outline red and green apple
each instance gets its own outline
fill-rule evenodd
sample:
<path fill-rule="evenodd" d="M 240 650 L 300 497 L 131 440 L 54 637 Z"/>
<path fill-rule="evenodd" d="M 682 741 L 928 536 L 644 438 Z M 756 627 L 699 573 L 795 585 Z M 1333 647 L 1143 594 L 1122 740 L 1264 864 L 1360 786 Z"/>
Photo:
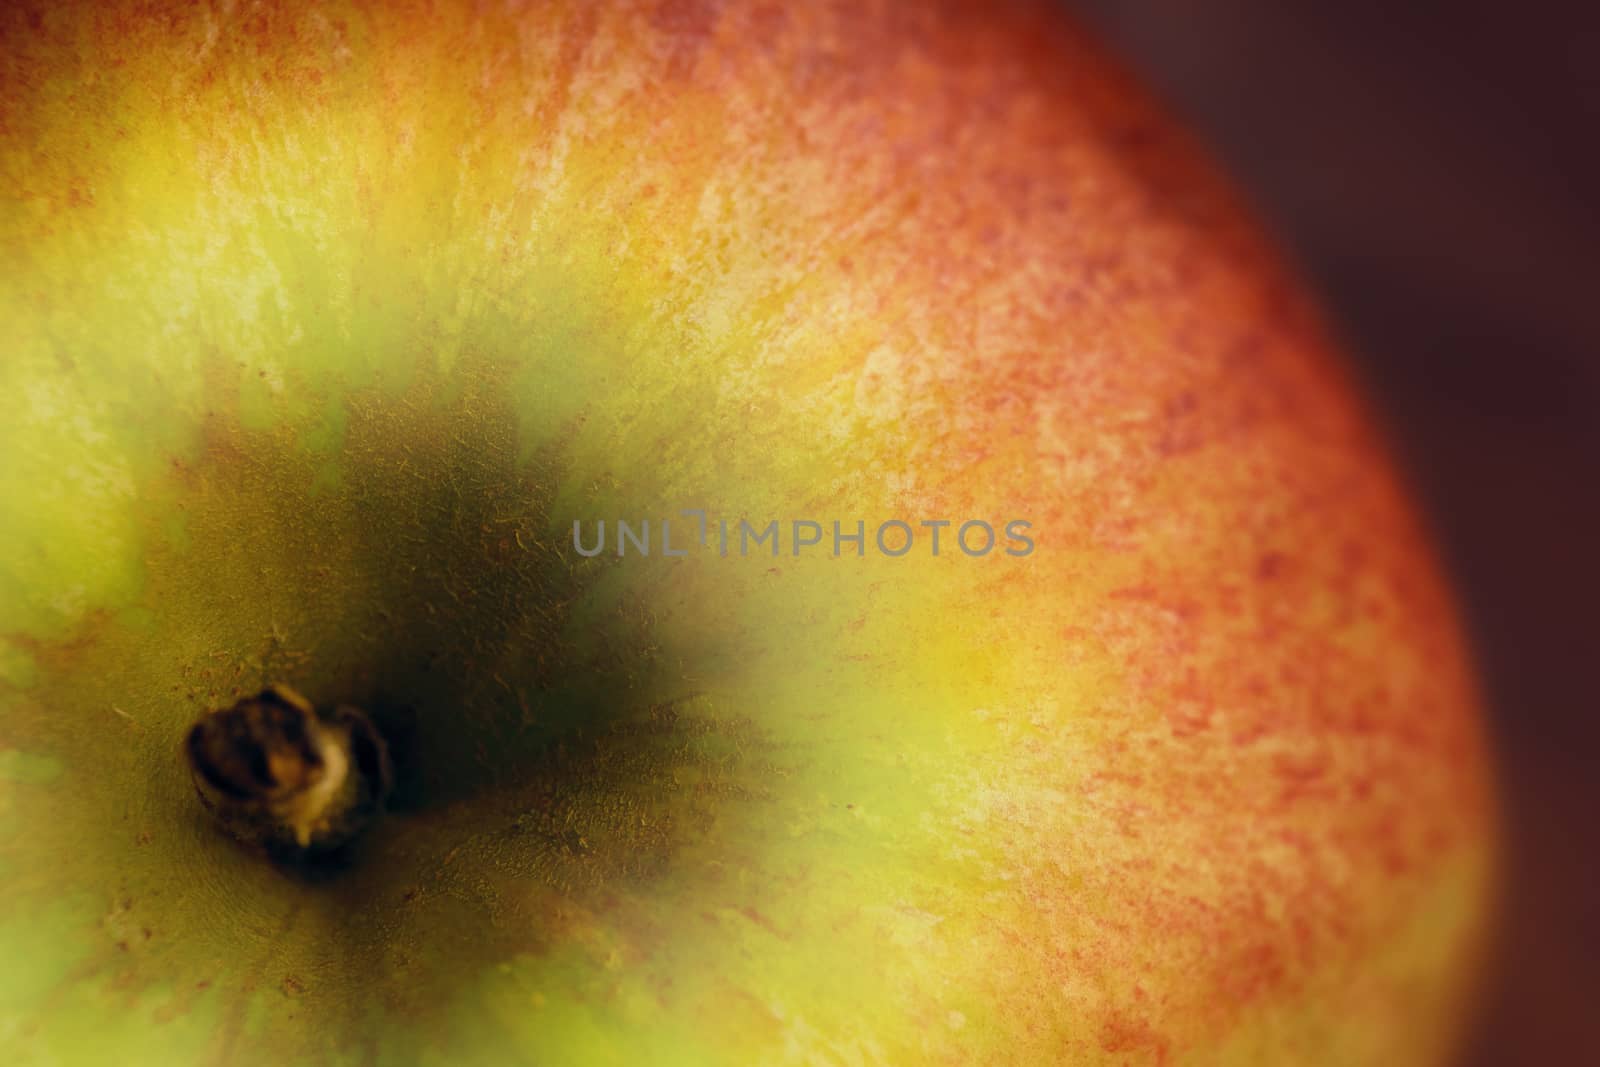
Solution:
<path fill-rule="evenodd" d="M 8 5 L 0 71 L 0 763 L 0 1060 L 13 1064 L 1441 1064 L 1456 1047 L 1490 910 L 1495 826 L 1485 733 L 1457 610 L 1408 493 L 1315 314 L 1226 188 L 1111 63 L 1045 9 L 984 4 L 124 2 Z M 271 863 L 217 831 L 198 804 L 177 744 L 196 717 L 277 681 L 386 722 L 401 778 L 391 812 L 340 866 L 308 871 Z"/>

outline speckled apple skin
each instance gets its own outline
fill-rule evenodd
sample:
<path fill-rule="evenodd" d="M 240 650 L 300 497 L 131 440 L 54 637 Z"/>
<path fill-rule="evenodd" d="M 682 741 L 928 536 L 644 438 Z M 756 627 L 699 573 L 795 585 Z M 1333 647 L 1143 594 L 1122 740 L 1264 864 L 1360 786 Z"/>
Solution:
<path fill-rule="evenodd" d="M 995 1063 L 1428 1065 L 1447 1062 L 1463 1024 L 1492 898 L 1495 816 L 1482 718 L 1457 614 L 1413 505 L 1314 314 L 1224 187 L 1116 69 L 1055 15 L 988 4 L 438 3 L 7 4 L 0 34 L 0 786 L 0 1059 L 15 1064 Z M 314 878 L 272 867 L 214 832 L 195 805 L 176 744 L 199 713 L 279 679 L 324 702 L 411 709 L 409 794 L 345 870 Z M 582 557 L 569 541 L 573 520 L 683 520 L 683 508 L 727 519 L 867 523 L 869 550 Z M 1031 522 L 1031 554 L 929 552 L 923 520 Z M 869 541 L 889 518 L 918 526 L 914 551 L 891 559 Z"/>

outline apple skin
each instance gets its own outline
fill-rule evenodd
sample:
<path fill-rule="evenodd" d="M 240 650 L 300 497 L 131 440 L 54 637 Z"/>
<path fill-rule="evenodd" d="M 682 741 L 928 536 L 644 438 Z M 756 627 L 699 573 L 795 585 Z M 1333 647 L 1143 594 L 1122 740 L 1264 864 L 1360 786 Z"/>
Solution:
<path fill-rule="evenodd" d="M 0 930 L 0 1058 L 9 1063 L 1004 1063 L 1439 1064 L 1456 1048 L 1491 910 L 1497 822 L 1479 701 L 1454 606 L 1404 488 L 1306 301 L 1197 154 L 1078 33 L 1036 10 L 973 5 L 684 3 L 12 5 L 0 73 L 0 304 L 8 327 L 0 373 Z M 388 712 L 411 767 L 395 811 L 342 872 L 285 872 L 221 838 L 198 813 L 176 743 L 193 717 L 271 680 Z M 1037 548 L 1026 556 L 877 552 L 582 558 L 569 544 L 572 521 L 674 520 L 691 507 L 734 521 L 1028 520 Z"/>

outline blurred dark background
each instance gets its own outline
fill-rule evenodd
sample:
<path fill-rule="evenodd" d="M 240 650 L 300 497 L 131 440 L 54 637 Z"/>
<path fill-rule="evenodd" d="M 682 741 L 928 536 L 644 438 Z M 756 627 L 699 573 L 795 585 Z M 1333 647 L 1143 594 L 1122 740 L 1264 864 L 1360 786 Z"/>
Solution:
<path fill-rule="evenodd" d="M 1491 704 L 1509 824 L 1508 897 L 1495 966 L 1465 1063 L 1472 1067 L 1600 1062 L 1600 886 L 1596 823 L 1600 815 L 1600 448 L 1600 4 L 1527 0 L 1515 4 L 1301 0 L 1067 0 L 1211 146 L 1312 283 L 1359 368 L 1429 512 L 1466 605 Z"/>

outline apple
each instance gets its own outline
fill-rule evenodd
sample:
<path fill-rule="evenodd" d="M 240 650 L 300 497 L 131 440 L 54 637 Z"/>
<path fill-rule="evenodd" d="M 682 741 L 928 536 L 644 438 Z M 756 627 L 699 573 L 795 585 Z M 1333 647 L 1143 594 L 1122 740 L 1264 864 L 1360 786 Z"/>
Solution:
<path fill-rule="evenodd" d="M 1314 311 L 1205 162 L 1094 47 L 1043 9 L 983 6 L 663 3 L 32 5 L 9 9 L 0 90 L 4 340 L 0 386 L 0 1060 L 12 1064 L 1015 1063 L 1435 1064 L 1456 1048 L 1492 910 L 1496 824 L 1486 733 L 1457 610 L 1407 492 Z M 195 718 L 274 682 L 372 712 L 396 753 L 394 809 L 339 864 L 277 864 L 221 834 L 198 803 L 178 744 Z"/>

